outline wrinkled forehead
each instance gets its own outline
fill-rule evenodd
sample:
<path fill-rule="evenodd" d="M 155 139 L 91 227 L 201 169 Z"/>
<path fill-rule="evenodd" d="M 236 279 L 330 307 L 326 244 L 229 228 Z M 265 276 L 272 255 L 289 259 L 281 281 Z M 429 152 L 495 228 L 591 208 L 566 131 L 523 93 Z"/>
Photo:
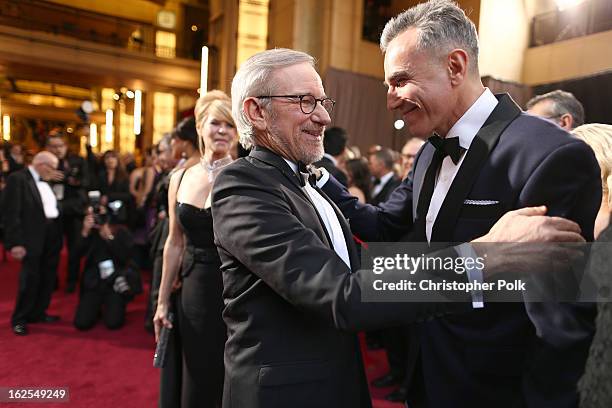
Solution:
<path fill-rule="evenodd" d="M 325 94 L 321 78 L 313 66 L 308 63 L 302 63 L 280 68 L 276 70 L 272 73 L 272 80 L 276 88 L 276 93 L 281 94 L 312 94 L 316 96 L 321 96 Z"/>

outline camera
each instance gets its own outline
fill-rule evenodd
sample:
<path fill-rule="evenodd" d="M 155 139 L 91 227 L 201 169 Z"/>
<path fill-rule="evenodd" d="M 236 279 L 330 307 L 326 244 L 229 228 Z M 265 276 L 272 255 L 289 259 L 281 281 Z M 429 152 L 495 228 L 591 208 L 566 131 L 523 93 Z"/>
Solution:
<path fill-rule="evenodd" d="M 108 203 L 106 206 L 102 205 L 100 201 L 101 195 L 100 191 L 89 191 L 88 194 L 90 204 L 93 208 L 95 224 L 98 225 L 103 225 L 107 223 L 115 224 L 120 223 L 123 221 L 125 210 L 123 201 L 119 200 L 115 200 Z"/>
<path fill-rule="evenodd" d="M 89 191 L 88 196 L 90 204 L 93 209 L 94 219 L 94 223 L 99 226 L 107 223 L 109 218 L 106 210 L 100 202 L 101 195 L 100 191 Z"/>

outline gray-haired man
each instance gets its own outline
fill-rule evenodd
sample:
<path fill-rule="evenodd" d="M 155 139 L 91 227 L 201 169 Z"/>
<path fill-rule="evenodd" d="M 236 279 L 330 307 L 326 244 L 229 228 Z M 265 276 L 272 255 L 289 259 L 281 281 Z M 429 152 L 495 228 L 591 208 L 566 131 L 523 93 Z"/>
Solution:
<path fill-rule="evenodd" d="M 225 357 L 224 407 L 248 408 L 253 407 L 367 407 L 371 405 L 355 331 L 361 329 L 398 325 L 446 313 L 470 310 L 472 306 L 469 294 L 458 303 L 361 303 L 362 287 L 371 286 L 374 274 L 359 269 L 359 261 L 347 220 L 307 174 L 304 166 L 320 159 L 323 154 L 322 132 L 329 124 L 334 102 L 326 95 L 312 57 L 297 51 L 277 49 L 258 53 L 242 64 L 232 83 L 233 111 L 243 146 L 254 145 L 250 155 L 227 166 L 218 176 L 212 194 L 212 208 L 215 237 L 222 263 L 225 308 L 224 317 L 228 330 Z M 560 235 L 579 240 L 577 225 L 568 221 L 528 215 L 542 213 L 538 210 L 528 209 L 507 214 L 485 239 L 489 241 L 510 240 L 513 233 L 522 236 L 533 225 L 540 225 L 529 237 L 536 240 L 546 240 Z M 444 279 L 467 281 L 467 277 L 450 272 Z"/>
<path fill-rule="evenodd" d="M 551 92 L 533 97 L 527 104 L 528 113 L 551 120 L 556 123 L 565 130 L 569 131 L 583 124 L 585 119 L 585 115 L 583 106 L 572 93 L 560 90 L 556 90 Z"/>

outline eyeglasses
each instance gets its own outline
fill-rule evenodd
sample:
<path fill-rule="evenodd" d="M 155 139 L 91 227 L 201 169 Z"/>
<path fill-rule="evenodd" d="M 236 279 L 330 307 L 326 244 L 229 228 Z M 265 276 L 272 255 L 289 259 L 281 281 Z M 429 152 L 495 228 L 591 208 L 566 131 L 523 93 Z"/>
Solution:
<path fill-rule="evenodd" d="M 257 96 L 258 99 L 273 98 L 284 98 L 299 99 L 300 109 L 305 114 L 311 114 L 315 109 L 318 101 L 328 113 L 331 114 L 335 105 L 336 101 L 328 97 L 319 99 L 316 98 L 312 95 L 306 94 L 308 95 L 277 95 Z"/>

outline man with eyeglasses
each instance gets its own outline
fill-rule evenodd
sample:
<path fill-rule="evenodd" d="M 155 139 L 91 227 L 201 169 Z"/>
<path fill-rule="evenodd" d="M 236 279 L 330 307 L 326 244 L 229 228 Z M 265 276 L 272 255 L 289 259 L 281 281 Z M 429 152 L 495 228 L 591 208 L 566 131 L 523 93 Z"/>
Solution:
<path fill-rule="evenodd" d="M 57 321 L 59 317 L 47 315 L 46 310 L 49 305 L 54 287 L 62 242 L 60 215 L 57 199 L 46 180 L 51 176 L 58 166 L 58 159 L 52 153 L 44 151 L 35 155 L 31 165 L 26 168 L 13 173 L 8 178 L 2 205 L 5 226 L 4 245 L 9 250 L 12 257 L 22 263 L 15 309 L 11 318 L 11 323 L 14 334 L 22 336 L 28 334 L 27 323 L 47 323 Z"/>
<path fill-rule="evenodd" d="M 364 303 L 361 299 L 362 287 L 371 286 L 376 275 L 359 268 L 359 259 L 348 222 L 340 211 L 318 187 L 307 166 L 323 157 L 323 131 L 330 123 L 334 101 L 326 95 L 312 57 L 304 53 L 286 49 L 274 49 L 255 54 L 241 65 L 232 82 L 232 104 L 242 146 L 253 147 L 248 157 L 237 160 L 223 169 L 216 179 L 212 193 L 212 211 L 215 240 L 222 263 L 225 308 L 223 315 L 228 328 L 228 338 L 225 348 L 225 379 L 223 408 L 287 407 L 298 408 L 371 407 L 371 402 L 355 331 L 400 325 L 448 313 L 472 310 L 471 295 L 467 293 L 458 294 L 455 302 L 435 303 Z M 521 233 L 527 226 L 540 225 L 531 235 L 536 240 L 563 227 L 517 211 L 502 218 L 497 226 L 507 233 Z M 467 277 L 452 272 L 436 271 L 430 278 L 466 282 Z M 385 275 L 392 281 L 406 276 L 401 270 L 388 270 Z M 566 234 L 579 237 L 568 220 L 572 227 Z"/>

